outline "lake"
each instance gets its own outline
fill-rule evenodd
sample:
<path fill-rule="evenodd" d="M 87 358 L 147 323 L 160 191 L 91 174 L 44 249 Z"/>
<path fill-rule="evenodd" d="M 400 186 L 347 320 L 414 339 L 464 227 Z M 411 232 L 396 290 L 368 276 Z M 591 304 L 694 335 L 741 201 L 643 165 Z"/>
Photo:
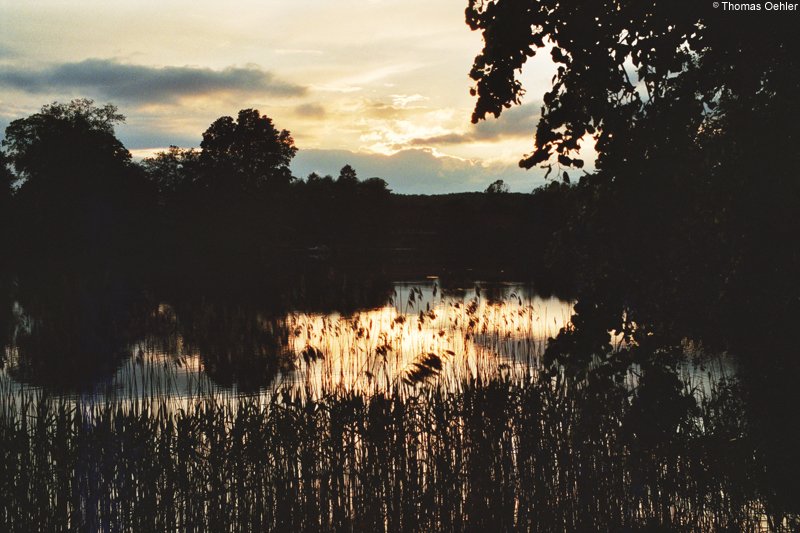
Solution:
<path fill-rule="evenodd" d="M 585 303 L 538 294 L 532 283 L 427 279 L 349 285 L 347 298 L 335 289 L 333 300 L 350 302 L 338 310 L 319 294 L 322 284 L 270 294 L 304 294 L 294 309 L 290 296 L 272 299 L 212 297 L 162 299 L 122 290 L 100 296 L 69 288 L 49 292 L 44 301 L 29 297 L 13 306 L 13 327 L 0 376 L 4 480 L 3 523 L 12 530 L 24 524 L 44 529 L 65 524 L 74 529 L 128 529 L 461 530 L 482 528 L 556 530 L 637 528 L 656 523 L 686 530 L 790 528 L 794 519 L 770 465 L 781 453 L 761 447 L 747 385 L 734 358 L 685 338 L 678 347 L 658 346 L 656 358 L 629 358 L 639 350 L 622 332 L 605 331 L 608 353 L 590 357 L 582 367 L 548 355 L 548 338 L 570 338 L 586 318 Z"/>

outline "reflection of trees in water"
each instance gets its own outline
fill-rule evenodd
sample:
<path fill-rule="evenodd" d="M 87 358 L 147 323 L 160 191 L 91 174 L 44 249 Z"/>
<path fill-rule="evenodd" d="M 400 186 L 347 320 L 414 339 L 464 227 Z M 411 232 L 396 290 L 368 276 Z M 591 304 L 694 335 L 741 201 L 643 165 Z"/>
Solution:
<path fill-rule="evenodd" d="M 710 480 L 720 475 L 724 482 L 720 492 L 704 504 L 726 511 L 728 518 L 743 518 L 755 499 L 761 498 L 774 530 L 784 514 L 793 515 L 795 528 L 800 507 L 796 495 L 800 490 L 800 418 L 795 407 L 800 404 L 796 382 L 800 375 L 800 361 L 796 356 L 796 340 L 788 330 L 776 330 L 775 325 L 761 327 L 764 317 L 750 309 L 752 320 L 737 331 L 691 326 L 679 308 L 663 304 L 654 315 L 652 305 L 635 308 L 623 306 L 621 295 L 609 292 L 593 299 L 585 294 L 578 299 L 572 323 L 550 342 L 545 355 L 546 364 L 551 364 L 560 385 L 575 379 L 586 380 L 589 391 L 598 379 L 608 384 L 624 382 L 632 368 L 637 376 L 632 390 L 618 389 L 623 396 L 629 397 L 619 422 L 633 466 L 631 482 L 650 492 L 652 481 L 663 475 L 662 469 L 678 479 L 671 481 L 663 495 L 652 502 L 666 510 L 674 504 L 669 487 L 681 488 L 679 481 L 689 480 L 686 498 L 697 498 L 691 491 L 707 488 Z M 694 330 L 700 347 L 707 338 L 706 350 L 720 350 L 723 345 L 735 355 L 739 368 L 735 381 L 712 384 L 712 393 L 698 394 L 698 390 L 680 376 L 679 369 L 685 357 L 686 334 Z M 607 333 L 612 330 L 620 335 L 619 345 L 611 346 Z M 687 454 L 698 462 L 683 466 Z"/>
<path fill-rule="evenodd" d="M 131 355 L 130 345 L 145 332 L 143 320 L 153 309 L 153 304 L 125 280 L 99 274 L 72 276 L 63 273 L 59 276 L 37 274 L 19 277 L 13 296 L 18 304 L 17 312 L 11 319 L 13 335 L 9 342 L 14 352 L 9 371 L 16 380 L 59 390 L 82 390 L 108 382 L 125 359 Z"/>
<path fill-rule="evenodd" d="M 14 319 L 13 306 L 13 297 L 11 276 L 0 267 L 0 367 L 1 369 L 5 361 L 5 347 L 10 345 L 16 320 Z"/>
<path fill-rule="evenodd" d="M 191 272 L 174 288 L 169 287 L 169 280 L 153 282 L 140 274 L 125 271 L 114 274 L 82 261 L 66 261 L 51 269 L 47 266 L 13 277 L 0 278 L 0 342 L 11 353 L 9 372 L 15 380 L 60 390 L 83 390 L 110 381 L 122 363 L 133 354 L 130 346 L 146 346 L 164 354 L 177 354 L 179 340 L 184 343 L 183 352 L 188 349 L 200 355 L 207 373 L 220 385 L 254 389 L 268 384 L 285 362 L 286 332 L 282 317 L 290 310 L 299 309 L 314 312 L 351 312 L 384 304 L 391 290 L 391 284 L 380 276 L 330 265 L 295 270 L 293 265 L 273 268 L 266 272 Z M 13 312 L 15 301 L 20 312 Z"/>
<path fill-rule="evenodd" d="M 266 316 L 257 310 L 227 303 L 200 302 L 183 302 L 175 308 L 177 328 L 187 352 L 199 354 L 204 372 L 217 384 L 224 387 L 236 386 L 242 390 L 255 391 L 270 384 L 280 369 L 291 364 L 292 356 L 286 352 L 288 332 L 283 319 Z"/>

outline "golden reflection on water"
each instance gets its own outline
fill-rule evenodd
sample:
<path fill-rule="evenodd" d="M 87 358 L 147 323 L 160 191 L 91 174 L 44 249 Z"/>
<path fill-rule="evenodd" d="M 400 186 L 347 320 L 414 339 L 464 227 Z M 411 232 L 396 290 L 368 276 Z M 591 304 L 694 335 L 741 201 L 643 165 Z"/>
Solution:
<path fill-rule="evenodd" d="M 569 322 L 573 304 L 554 298 L 539 298 L 520 285 L 506 284 L 489 294 L 476 289 L 443 293 L 434 281 L 424 284 L 396 284 L 393 299 L 382 307 L 346 315 L 337 314 L 289 313 L 278 320 L 288 332 L 284 355 L 288 359 L 264 393 L 287 390 L 301 398 L 319 398 L 329 394 L 355 392 L 371 395 L 379 392 L 403 394 L 420 387 L 435 387 L 452 391 L 468 380 L 485 380 L 498 376 L 513 378 L 535 375 L 547 341 Z M 174 345 L 175 352 L 168 354 L 151 349 L 144 352 L 138 364 L 132 362 L 120 371 L 115 381 L 124 384 L 136 383 L 135 387 L 128 386 L 128 396 L 168 396 L 183 398 L 224 392 L 206 377 L 202 354 L 185 352 L 182 339 L 178 338 Z M 224 395 L 237 396 L 236 385 Z M 263 327 L 272 329 L 273 323 L 265 321 Z M 157 372 L 147 371 L 148 366 L 156 367 Z"/>
<path fill-rule="evenodd" d="M 573 311 L 573 304 L 554 298 L 540 298 L 524 285 L 514 284 L 443 292 L 435 281 L 424 283 L 398 283 L 389 302 L 380 308 L 360 311 L 349 315 L 292 312 L 276 318 L 259 318 L 257 327 L 272 335 L 278 328 L 286 333 L 277 356 L 281 359 L 274 376 L 263 376 L 266 384 L 258 390 L 266 399 L 277 391 L 286 391 L 300 398 L 319 398 L 330 394 L 355 392 L 370 395 L 381 392 L 403 394 L 425 387 L 454 390 L 469 380 L 487 380 L 498 376 L 516 378 L 535 375 L 548 338 L 556 335 L 569 321 Z M 168 403 L 176 407 L 191 405 L 192 400 L 217 395 L 231 401 L 244 392 L 236 382 L 227 387 L 213 381 L 209 360 L 219 362 L 220 354 L 201 353 L 177 333 L 172 336 L 145 339 L 131 347 L 131 355 L 109 382 L 77 397 L 86 398 Z M 172 316 L 175 312 L 167 305 L 160 305 L 158 315 Z M 222 354 L 224 360 L 235 366 L 230 354 Z M 4 387 L 16 388 L 5 377 Z M 244 361 L 250 357 L 245 348 Z"/>
<path fill-rule="evenodd" d="M 560 300 L 521 296 L 510 287 L 504 299 L 491 301 L 471 291 L 461 297 L 442 296 L 432 287 L 398 287 L 394 303 L 378 309 L 357 313 L 351 316 L 294 314 L 286 318 L 290 330 L 289 349 L 296 354 L 322 354 L 322 358 L 298 357 L 296 369 L 279 378 L 300 394 L 319 397 L 334 391 L 355 391 L 368 394 L 379 392 L 394 393 L 425 384 L 452 390 L 468 380 L 485 380 L 500 375 L 518 376 L 535 374 L 548 337 L 554 336 L 570 319 L 573 306 Z"/>

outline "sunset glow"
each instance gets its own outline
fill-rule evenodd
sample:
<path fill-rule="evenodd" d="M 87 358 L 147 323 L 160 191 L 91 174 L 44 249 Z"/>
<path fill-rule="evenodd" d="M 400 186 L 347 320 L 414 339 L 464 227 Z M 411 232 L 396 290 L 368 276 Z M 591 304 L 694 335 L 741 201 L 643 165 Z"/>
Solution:
<path fill-rule="evenodd" d="M 0 1 L 0 128 L 49 102 L 84 97 L 116 104 L 129 120 L 117 133 L 136 158 L 147 156 L 172 144 L 184 147 L 198 146 L 201 134 L 214 119 L 251 106 L 272 117 L 278 126 L 292 131 L 300 151 L 293 165 L 294 174 L 302 178 L 312 171 L 334 174 L 348 162 L 363 176 L 382 175 L 396 192 L 447 192 L 482 189 L 494 179 L 503 178 L 513 190 L 528 191 L 542 182 L 543 170 L 525 171 L 516 165 L 523 154 L 530 151 L 541 96 L 548 86 L 553 67 L 546 52 L 532 60 L 521 75 L 529 93 L 523 105 L 477 126 L 469 122 L 475 99 L 469 95 L 468 72 L 481 45 L 480 37 L 464 24 L 464 2 L 453 0 L 432 4 L 418 0 L 400 3 L 384 1 L 327 3 L 317 0 L 294 2 L 238 2 L 232 5 L 207 2 L 113 2 L 83 0 L 67 4 L 52 1 L 25 3 Z"/>

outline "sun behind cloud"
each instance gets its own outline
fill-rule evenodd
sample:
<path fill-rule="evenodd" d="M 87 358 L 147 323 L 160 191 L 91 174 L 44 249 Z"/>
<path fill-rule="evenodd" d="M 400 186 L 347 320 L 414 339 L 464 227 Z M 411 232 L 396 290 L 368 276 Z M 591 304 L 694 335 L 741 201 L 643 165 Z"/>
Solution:
<path fill-rule="evenodd" d="M 529 148 L 539 106 L 534 101 L 506 111 L 500 118 L 474 125 L 469 122 L 474 100 L 469 94 L 469 69 L 480 46 L 480 36 L 465 26 L 463 0 L 393 2 L 344 0 L 334 5 L 320 0 L 286 3 L 239 2 L 233 7 L 205 1 L 158 3 L 157 17 L 146 2 L 78 0 L 67 5 L 53 2 L 3 4 L 0 15 L 0 126 L 37 110 L 43 103 L 83 97 L 117 104 L 129 120 L 119 131 L 122 140 L 134 154 L 150 153 L 170 145 L 197 146 L 201 134 L 214 119 L 253 107 L 273 118 L 280 127 L 291 130 L 300 150 L 344 151 L 387 163 L 385 170 L 375 167 L 375 173 L 389 176 L 398 169 L 383 158 L 405 153 L 400 159 L 418 166 L 424 162 L 437 168 L 453 161 L 471 161 L 462 179 L 441 179 L 433 189 L 466 189 L 495 178 L 499 167 L 511 169 Z M 538 61 L 524 74 L 531 94 L 538 94 L 550 76 L 548 64 Z M 530 190 L 542 173 L 531 172 L 521 189 Z M 420 174 L 437 181 L 439 174 L 419 169 Z"/>

